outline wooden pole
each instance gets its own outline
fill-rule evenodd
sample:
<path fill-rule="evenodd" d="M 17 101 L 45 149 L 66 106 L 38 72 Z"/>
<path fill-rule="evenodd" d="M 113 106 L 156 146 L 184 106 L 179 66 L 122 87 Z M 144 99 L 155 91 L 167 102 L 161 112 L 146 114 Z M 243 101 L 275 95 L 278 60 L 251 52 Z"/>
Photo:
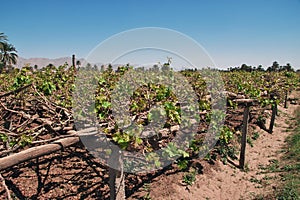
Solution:
<path fill-rule="evenodd" d="M 241 147 L 239 163 L 239 167 L 242 169 L 244 169 L 245 159 L 245 154 L 247 138 L 248 124 L 249 114 L 250 108 L 250 104 L 246 103 L 245 106 L 245 108 L 243 118 L 242 135 L 241 143 Z"/>
<path fill-rule="evenodd" d="M 76 63 L 75 62 L 75 55 L 73 53 L 72 58 L 72 65 L 74 68 Z"/>
<path fill-rule="evenodd" d="M 287 108 L 287 102 L 288 90 L 286 90 L 285 93 L 284 108 Z"/>
<path fill-rule="evenodd" d="M 50 154 L 59 150 L 63 150 L 65 148 L 75 144 L 80 141 L 80 137 L 70 137 L 68 138 L 60 139 L 50 144 L 43 145 L 27 149 L 15 154 L 6 157 L 0 158 L 0 171 L 8 168 L 26 161 L 46 155 Z"/>
<path fill-rule="evenodd" d="M 110 195 L 110 200 L 125 200 L 125 181 L 122 157 L 121 156 L 121 152 L 116 149 L 112 149 L 112 153 L 110 156 L 109 162 L 110 166 L 109 171 L 109 177 Z"/>
<path fill-rule="evenodd" d="M 272 113 L 269 129 L 269 133 L 272 133 L 273 132 L 274 122 L 275 124 L 275 119 L 277 112 L 277 103 L 275 102 L 272 106 Z"/>
<path fill-rule="evenodd" d="M 76 72 L 76 63 L 75 54 L 73 54 L 72 57 L 72 66 L 75 72 Z"/>

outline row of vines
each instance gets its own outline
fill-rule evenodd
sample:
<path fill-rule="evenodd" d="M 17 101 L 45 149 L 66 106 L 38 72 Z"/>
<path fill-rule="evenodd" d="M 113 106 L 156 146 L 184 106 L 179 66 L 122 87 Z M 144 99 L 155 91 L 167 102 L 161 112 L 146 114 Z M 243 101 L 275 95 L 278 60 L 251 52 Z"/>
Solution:
<path fill-rule="evenodd" d="M 211 121 L 211 97 L 207 90 L 206 82 L 201 75 L 202 71 L 187 70 L 180 72 L 187 80 L 192 87 L 197 97 L 200 111 L 197 132 L 189 144 L 188 149 L 180 149 L 171 141 L 176 135 L 179 125 L 183 122 L 180 103 L 174 92 L 169 87 L 154 83 L 147 83 L 135 90 L 130 99 L 130 108 L 129 113 L 132 118 L 141 129 L 159 116 L 164 116 L 166 120 L 161 130 L 152 137 L 141 138 L 135 129 L 123 131 L 117 127 L 111 108 L 111 96 L 116 84 L 131 67 L 127 65 L 118 67 L 115 71 L 109 68 L 96 74 L 97 86 L 95 97 L 95 105 L 94 109 L 86 112 L 94 112 L 103 131 L 110 140 L 125 150 L 144 153 L 148 153 L 147 159 L 157 167 L 161 166 L 160 155 L 155 154 L 155 150 L 163 148 L 163 157 L 180 157 L 176 162 L 180 169 L 186 168 L 192 158 L 197 156 L 202 147 L 205 133 Z M 76 129 L 72 115 L 72 92 L 75 88 L 76 69 L 64 65 L 57 67 L 51 66 L 38 70 L 27 67 L 0 74 L 0 93 L 1 101 L 0 110 L 2 118 L 0 122 L 0 157 L 4 157 L 33 146 L 37 146 L 57 137 L 68 134 L 71 130 Z M 251 111 L 250 116 L 250 126 L 254 127 L 249 137 L 249 143 L 257 134 L 255 127 L 265 128 L 266 119 L 273 104 L 283 104 L 285 95 L 300 87 L 300 77 L 297 73 L 285 71 L 279 72 L 245 72 L 241 71 L 235 72 L 220 72 L 227 93 L 227 108 L 224 125 L 220 129 L 220 136 L 216 146 L 204 159 L 213 160 L 220 158 L 226 164 L 228 157 L 236 160 L 238 151 L 236 147 L 241 138 L 242 109 L 234 100 L 238 98 L 243 99 L 255 99 L 257 103 Z M 164 112 L 159 115 L 153 111 L 149 111 L 150 107 L 157 104 L 164 108 Z M 25 90 L 17 92 L 20 88 Z M 12 92 L 11 95 L 4 95 Z"/>

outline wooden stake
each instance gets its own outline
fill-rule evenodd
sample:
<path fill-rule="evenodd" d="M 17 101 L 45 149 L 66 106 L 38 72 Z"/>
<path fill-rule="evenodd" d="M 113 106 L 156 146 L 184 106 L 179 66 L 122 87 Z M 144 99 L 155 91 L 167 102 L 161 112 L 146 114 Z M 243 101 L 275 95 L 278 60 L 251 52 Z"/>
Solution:
<path fill-rule="evenodd" d="M 272 104 L 272 114 L 270 123 L 269 132 L 270 133 L 274 132 L 273 131 L 274 123 L 275 123 L 275 119 L 277 112 L 277 103 L 275 102 L 273 106 Z"/>
<path fill-rule="evenodd" d="M 288 90 L 286 90 L 285 93 L 284 108 L 287 108 L 287 102 Z"/>
<path fill-rule="evenodd" d="M 245 159 L 245 154 L 247 138 L 248 124 L 249 113 L 250 109 L 250 105 L 246 103 L 245 106 L 246 106 L 244 111 L 243 120 L 242 137 L 241 143 L 241 147 L 239 163 L 239 167 L 242 169 L 244 169 Z"/>
<path fill-rule="evenodd" d="M 110 164 L 109 173 L 110 196 L 110 199 L 113 200 L 125 200 L 125 187 L 124 174 L 123 163 L 121 155 L 121 152 L 116 149 L 112 149 L 112 153 L 110 157 L 109 164 Z"/>
<path fill-rule="evenodd" d="M 73 53 L 72 58 L 72 67 L 75 67 L 75 63 L 76 65 L 75 60 L 75 55 Z"/>
<path fill-rule="evenodd" d="M 76 62 L 75 56 L 73 53 L 72 58 L 72 66 L 75 72 L 76 72 L 76 63 L 75 60 Z"/>

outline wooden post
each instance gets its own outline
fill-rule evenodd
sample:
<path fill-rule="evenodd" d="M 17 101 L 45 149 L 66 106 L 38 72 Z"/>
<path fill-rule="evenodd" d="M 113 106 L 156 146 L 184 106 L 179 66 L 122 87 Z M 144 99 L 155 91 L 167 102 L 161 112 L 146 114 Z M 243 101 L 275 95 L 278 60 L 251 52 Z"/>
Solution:
<path fill-rule="evenodd" d="M 73 54 L 72 57 L 72 66 L 75 72 L 76 72 L 76 63 L 75 54 Z"/>
<path fill-rule="evenodd" d="M 287 108 L 287 102 L 288 90 L 286 90 L 285 93 L 284 108 Z"/>
<path fill-rule="evenodd" d="M 242 135 L 241 143 L 241 147 L 239 163 L 239 167 L 242 169 L 244 169 L 245 159 L 245 154 L 247 138 L 248 126 L 249 113 L 250 109 L 250 105 L 247 103 L 246 102 L 245 106 L 243 118 Z"/>
<path fill-rule="evenodd" d="M 75 55 L 73 53 L 72 58 L 72 65 L 74 68 L 76 63 L 75 62 Z"/>
<path fill-rule="evenodd" d="M 125 181 L 122 157 L 121 156 L 121 152 L 115 149 L 112 149 L 112 153 L 110 156 L 109 162 L 110 166 L 109 171 L 109 177 L 110 195 L 110 200 L 125 200 Z"/>
<path fill-rule="evenodd" d="M 248 126 L 249 114 L 250 110 L 250 106 L 252 106 L 256 101 L 252 99 L 235 99 L 233 101 L 239 104 L 245 105 L 245 107 L 243 117 L 242 134 L 241 143 L 241 147 L 239 163 L 239 167 L 242 169 L 244 169 L 245 161 L 245 155 L 247 139 Z"/>
<path fill-rule="evenodd" d="M 273 132 L 274 122 L 275 124 L 275 119 L 277 112 L 277 103 L 275 102 L 272 106 L 272 114 L 270 123 L 269 130 L 268 132 L 271 133 Z"/>

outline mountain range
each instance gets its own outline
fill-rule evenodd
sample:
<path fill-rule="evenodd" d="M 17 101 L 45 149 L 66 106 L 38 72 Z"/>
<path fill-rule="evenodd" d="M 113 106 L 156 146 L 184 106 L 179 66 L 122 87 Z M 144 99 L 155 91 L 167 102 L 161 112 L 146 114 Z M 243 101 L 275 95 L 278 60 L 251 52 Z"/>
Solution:
<path fill-rule="evenodd" d="M 54 66 L 58 66 L 62 65 L 66 63 L 70 66 L 72 65 L 72 58 L 70 57 L 64 57 L 52 59 L 46 58 L 28 58 L 18 57 L 17 63 L 16 66 L 20 68 L 26 66 L 24 65 L 28 65 L 32 66 L 37 65 L 39 69 L 40 68 L 44 67 L 50 64 L 53 64 Z M 85 66 L 87 63 L 87 61 L 85 59 L 81 58 L 79 60 L 81 64 L 81 66 Z M 77 61 L 77 59 L 75 60 Z"/>
<path fill-rule="evenodd" d="M 40 69 L 47 66 L 47 65 L 51 64 L 58 67 L 58 66 L 63 65 L 66 63 L 70 66 L 72 65 L 72 58 L 70 57 L 64 57 L 52 59 L 48 58 L 28 58 L 18 57 L 16 66 L 15 67 L 21 68 L 27 65 L 34 67 L 36 64 L 39 70 Z M 89 63 L 83 58 L 79 58 L 81 59 L 76 59 L 76 63 L 79 60 L 81 64 L 79 65 L 82 67 L 86 66 Z M 146 64 L 142 65 L 138 64 L 131 64 L 129 65 L 137 67 L 142 66 L 146 68 L 152 68 L 153 66 L 153 62 L 152 64 L 150 63 L 151 64 Z M 126 63 L 120 64 L 119 64 L 115 63 L 117 64 L 112 64 L 113 69 L 117 69 L 118 66 L 122 65 L 126 65 Z M 92 66 L 97 65 L 99 69 L 103 64 L 104 63 L 102 63 L 90 63 Z M 109 64 L 104 64 L 105 67 L 109 66 L 107 65 Z"/>

